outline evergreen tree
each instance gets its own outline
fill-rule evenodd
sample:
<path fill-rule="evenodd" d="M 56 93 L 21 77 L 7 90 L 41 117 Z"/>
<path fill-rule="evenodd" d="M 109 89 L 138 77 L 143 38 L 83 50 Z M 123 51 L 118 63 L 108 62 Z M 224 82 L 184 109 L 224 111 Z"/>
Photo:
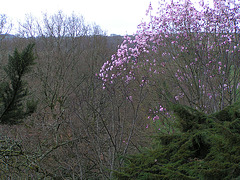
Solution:
<path fill-rule="evenodd" d="M 240 102 L 238 102 L 233 105 L 229 106 L 222 110 L 214 114 L 208 115 L 186 106 L 180 105 L 173 105 L 173 110 L 175 113 L 177 119 L 179 131 L 174 134 L 159 135 L 154 138 L 155 142 L 153 146 L 147 149 L 142 153 L 133 155 L 128 157 L 125 162 L 125 167 L 118 171 L 115 172 L 115 176 L 119 179 L 164 179 L 168 180 L 177 179 L 209 179 L 213 180 L 226 179 L 240 179 Z"/>
<path fill-rule="evenodd" d="M 27 100 L 26 98 L 28 94 L 27 83 L 23 81 L 23 77 L 30 71 L 31 67 L 34 63 L 35 57 L 33 51 L 34 44 L 30 44 L 20 53 L 16 48 L 13 55 L 9 55 L 8 63 L 4 69 L 7 76 L 6 80 L 0 84 L 0 124 L 7 124 L 12 125 L 21 123 L 23 119 L 31 114 L 35 111 L 36 107 L 36 102 Z"/>

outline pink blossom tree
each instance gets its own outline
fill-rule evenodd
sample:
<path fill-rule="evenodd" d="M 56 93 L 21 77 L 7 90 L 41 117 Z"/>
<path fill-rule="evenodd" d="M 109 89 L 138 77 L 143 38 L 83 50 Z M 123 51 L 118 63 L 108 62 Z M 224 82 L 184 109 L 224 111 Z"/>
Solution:
<path fill-rule="evenodd" d="M 160 130 L 166 129 L 168 133 L 174 131 L 171 126 L 174 120 L 168 108 L 169 102 L 180 103 L 190 106 L 206 113 L 210 113 L 215 112 L 239 100 L 240 71 L 239 66 L 239 43 L 240 5 L 239 1 L 225 0 L 213 0 L 213 7 L 201 0 L 198 5 L 194 6 L 191 0 L 186 0 L 182 1 L 172 1 L 170 3 L 162 1 L 159 8 L 155 14 L 150 3 L 147 11 L 150 21 L 139 24 L 137 33 L 132 37 L 126 36 L 116 53 L 112 56 L 111 60 L 105 62 L 100 71 L 99 76 L 103 82 L 103 89 L 110 88 L 113 84 L 120 83 L 127 93 L 127 99 L 133 102 L 136 98 L 137 92 L 144 89 L 148 95 L 144 102 L 144 107 L 149 109 L 149 119 L 162 124 Z"/>

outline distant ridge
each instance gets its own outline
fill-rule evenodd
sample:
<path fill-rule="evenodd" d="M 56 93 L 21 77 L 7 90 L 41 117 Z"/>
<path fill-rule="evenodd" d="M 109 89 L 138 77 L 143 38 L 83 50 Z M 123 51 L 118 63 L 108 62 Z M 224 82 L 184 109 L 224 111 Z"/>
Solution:
<path fill-rule="evenodd" d="M 17 36 L 10 34 L 0 34 L 0 39 L 12 39 Z"/>

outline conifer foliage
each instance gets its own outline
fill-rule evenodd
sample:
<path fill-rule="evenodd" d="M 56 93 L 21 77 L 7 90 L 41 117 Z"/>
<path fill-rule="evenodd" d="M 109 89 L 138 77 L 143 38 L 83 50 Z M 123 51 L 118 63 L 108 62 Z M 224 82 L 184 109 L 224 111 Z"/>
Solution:
<path fill-rule="evenodd" d="M 222 110 L 214 114 L 208 115 L 186 106 L 179 105 L 173 105 L 173 110 L 177 119 L 179 131 L 177 133 L 173 134 L 158 135 L 155 139 L 155 144 L 150 148 L 139 154 L 132 155 L 127 158 L 125 166 L 121 171 L 114 173 L 118 179 L 210 179 L 214 180 L 225 179 L 240 179 L 240 123 L 240 103 L 238 102 L 233 105 L 229 106 Z"/>
<path fill-rule="evenodd" d="M 34 44 L 29 44 L 21 53 L 16 48 L 13 54 L 9 56 L 8 64 L 4 68 L 7 78 L 0 85 L 0 124 L 7 124 L 12 125 L 21 123 L 23 119 L 34 112 L 36 108 L 36 103 L 32 99 L 31 101 L 26 98 L 28 94 L 27 83 L 22 78 L 30 71 L 31 67 L 34 63 L 35 57 L 33 52 Z"/>

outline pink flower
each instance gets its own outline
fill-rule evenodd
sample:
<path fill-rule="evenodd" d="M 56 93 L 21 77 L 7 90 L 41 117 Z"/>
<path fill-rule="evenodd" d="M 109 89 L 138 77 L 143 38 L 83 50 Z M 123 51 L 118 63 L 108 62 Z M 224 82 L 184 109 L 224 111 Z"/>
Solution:
<path fill-rule="evenodd" d="M 130 101 L 132 101 L 132 96 L 129 96 L 128 99 Z"/>
<path fill-rule="evenodd" d="M 157 114 L 153 119 L 154 123 L 156 120 L 159 120 L 159 116 Z"/>
<path fill-rule="evenodd" d="M 206 94 L 208 95 L 209 99 L 212 99 L 212 97 L 211 93 Z"/>

